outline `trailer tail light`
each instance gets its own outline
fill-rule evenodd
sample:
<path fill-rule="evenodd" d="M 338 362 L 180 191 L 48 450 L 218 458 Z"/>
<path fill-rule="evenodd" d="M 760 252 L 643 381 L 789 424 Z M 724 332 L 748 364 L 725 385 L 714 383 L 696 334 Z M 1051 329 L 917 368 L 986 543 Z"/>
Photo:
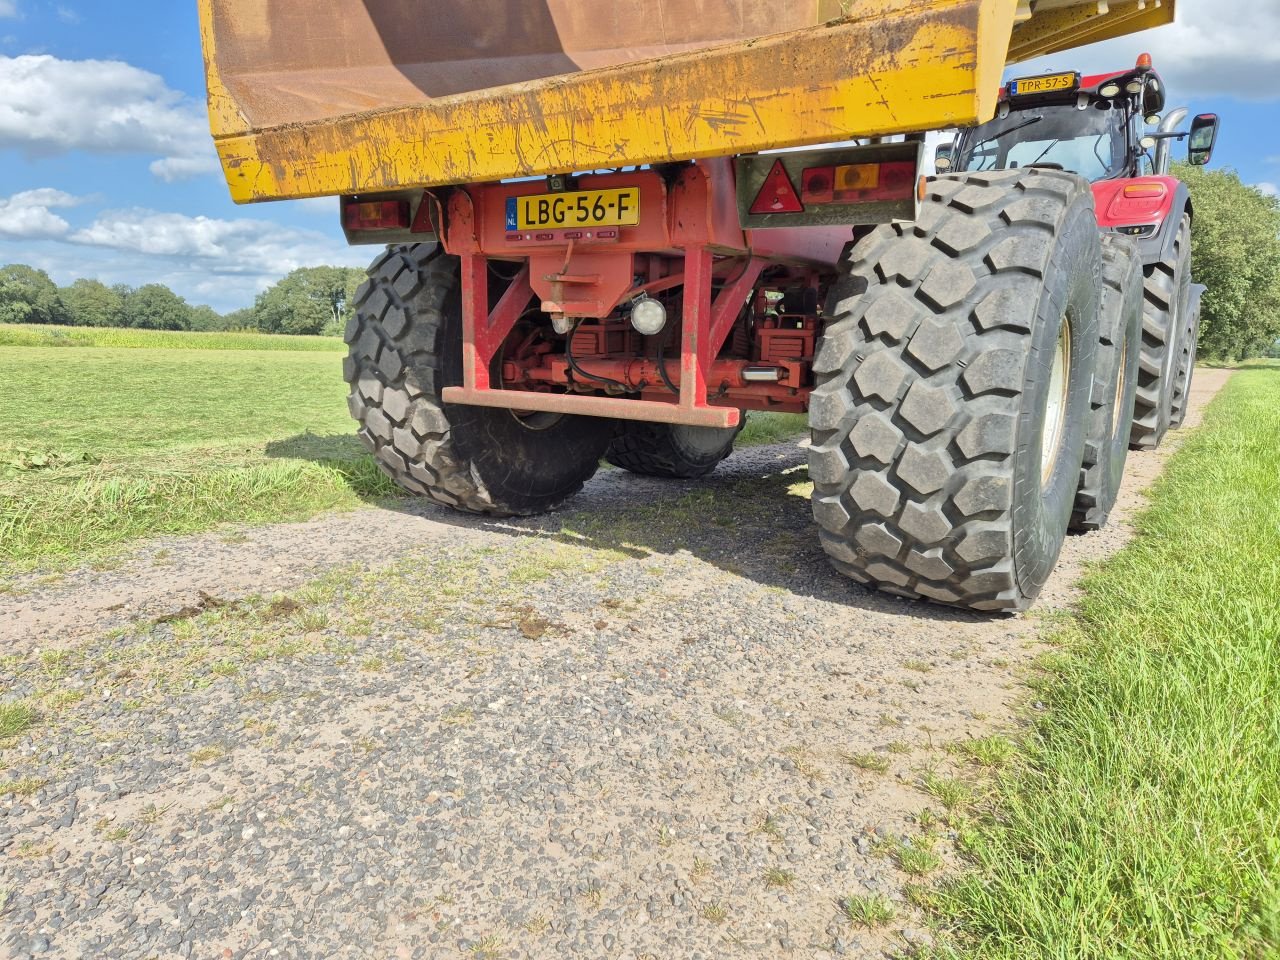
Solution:
<path fill-rule="evenodd" d="M 871 201 L 910 199 L 915 190 L 917 177 L 916 165 L 908 160 L 899 162 L 852 164 L 806 168 L 802 174 L 801 200 L 806 204 L 848 204 Z"/>
<path fill-rule="evenodd" d="M 346 202 L 343 212 L 343 222 L 347 230 L 407 229 L 410 225 L 410 203 L 401 199 L 391 201 L 361 202 Z"/>
<path fill-rule="evenodd" d="M 914 219 L 917 212 L 917 191 L 923 144 L 915 140 L 763 155 L 742 156 L 734 160 L 740 224 L 746 229 L 777 227 L 860 225 Z"/>
<path fill-rule="evenodd" d="M 1159 198 L 1165 196 L 1167 189 L 1163 183 L 1155 182 L 1151 183 L 1136 183 L 1126 185 L 1123 190 L 1124 198 Z"/>

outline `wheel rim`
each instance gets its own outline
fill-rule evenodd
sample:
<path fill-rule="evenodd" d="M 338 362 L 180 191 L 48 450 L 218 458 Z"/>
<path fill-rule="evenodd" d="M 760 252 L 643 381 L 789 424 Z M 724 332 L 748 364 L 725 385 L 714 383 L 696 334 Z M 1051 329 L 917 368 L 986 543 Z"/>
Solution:
<path fill-rule="evenodd" d="M 1122 410 L 1126 383 L 1127 357 L 1128 343 L 1122 339 L 1119 353 L 1115 393 L 1113 401 L 1113 411 L 1112 434 L 1113 438 L 1119 433 L 1121 422 L 1127 420 L 1126 412 Z"/>
<path fill-rule="evenodd" d="M 1069 317 L 1063 317 L 1051 365 L 1049 387 L 1044 420 L 1044 428 L 1042 436 L 1042 482 L 1046 484 L 1055 471 L 1064 430 L 1067 409 L 1068 375 L 1072 347 Z"/>

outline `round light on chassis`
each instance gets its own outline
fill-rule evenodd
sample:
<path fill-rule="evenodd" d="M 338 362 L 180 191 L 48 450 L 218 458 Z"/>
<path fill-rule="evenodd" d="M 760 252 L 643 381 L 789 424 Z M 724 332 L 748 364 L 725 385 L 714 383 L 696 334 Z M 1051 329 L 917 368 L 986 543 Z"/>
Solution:
<path fill-rule="evenodd" d="M 667 311 L 661 302 L 647 296 L 642 296 L 633 302 L 630 321 L 634 329 L 643 336 L 652 336 L 661 332 L 665 326 L 667 319 Z"/>
<path fill-rule="evenodd" d="M 1099 89 L 1099 95 L 1108 98 L 1112 98 L 1116 96 L 1120 93 L 1120 86 L 1116 83 L 1112 82 L 1104 85 Z"/>

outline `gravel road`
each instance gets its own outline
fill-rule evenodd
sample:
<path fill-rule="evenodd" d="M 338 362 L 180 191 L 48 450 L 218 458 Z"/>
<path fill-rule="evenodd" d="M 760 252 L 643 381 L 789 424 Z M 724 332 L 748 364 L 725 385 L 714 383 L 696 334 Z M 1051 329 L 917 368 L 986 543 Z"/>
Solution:
<path fill-rule="evenodd" d="M 1079 569 L 1125 542 L 1130 517 L 1182 430 L 1157 454 L 1134 454 L 1114 528 L 1072 540 L 1037 611 L 1020 618 L 981 617 L 867 593 L 834 574 L 822 557 L 809 515 L 803 450 L 791 444 L 740 451 L 705 484 L 659 482 L 606 470 L 564 512 L 529 523 L 465 519 L 423 504 L 325 517 L 310 522 L 153 541 L 113 567 L 9 582 L 0 599 L 2 701 L 35 703 L 36 723 L 0 748 L 0 950 L 11 957 L 663 958 L 897 956 L 930 939 L 909 884 L 953 866 L 967 765 L 957 743 L 989 735 L 1012 722 L 1044 613 L 1069 603 Z M 892 904 L 894 918 L 870 930 L 845 917 L 845 898 L 879 896 Z M 1200 371 L 1188 425 L 1228 374 Z"/>

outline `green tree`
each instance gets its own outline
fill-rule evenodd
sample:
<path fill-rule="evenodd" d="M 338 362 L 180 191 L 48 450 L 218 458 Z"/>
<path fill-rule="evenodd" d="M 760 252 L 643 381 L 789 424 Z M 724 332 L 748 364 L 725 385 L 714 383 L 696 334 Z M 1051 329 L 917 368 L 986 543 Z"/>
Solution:
<path fill-rule="evenodd" d="M 1174 174 L 1187 183 L 1193 204 L 1192 279 L 1207 286 L 1202 302 L 1200 349 L 1202 356 L 1229 360 L 1260 354 L 1280 336 L 1280 201 L 1242 183 L 1235 171 L 1177 165 Z"/>
<path fill-rule="evenodd" d="M 194 331 L 207 332 L 223 331 L 228 329 L 226 318 L 207 305 L 196 305 L 190 307 L 190 329 Z"/>
<path fill-rule="evenodd" d="M 64 324 L 70 321 L 56 285 L 45 271 L 20 264 L 13 264 L 0 268 L 0 322 L 16 323 Z"/>
<path fill-rule="evenodd" d="M 224 330 L 250 331 L 258 329 L 255 319 L 254 307 L 244 307 L 226 314 L 223 318 Z"/>
<path fill-rule="evenodd" d="M 293 334 L 318 334 L 326 332 L 340 332 L 345 323 L 352 292 L 359 281 L 353 277 L 363 278 L 363 272 L 352 268 L 330 267 L 313 267 L 294 270 L 256 298 L 253 310 L 255 326 L 266 332 Z"/>
<path fill-rule="evenodd" d="M 95 279 L 78 279 L 68 287 L 61 289 L 60 294 L 69 316 L 69 321 L 72 325 L 99 327 L 120 326 L 124 324 L 124 297 L 118 288 L 109 287 Z"/>
<path fill-rule="evenodd" d="M 173 330 L 185 330 L 191 327 L 191 308 L 183 298 L 162 284 L 148 284 L 130 292 L 124 302 L 124 313 L 127 326 L 144 329 Z"/>

